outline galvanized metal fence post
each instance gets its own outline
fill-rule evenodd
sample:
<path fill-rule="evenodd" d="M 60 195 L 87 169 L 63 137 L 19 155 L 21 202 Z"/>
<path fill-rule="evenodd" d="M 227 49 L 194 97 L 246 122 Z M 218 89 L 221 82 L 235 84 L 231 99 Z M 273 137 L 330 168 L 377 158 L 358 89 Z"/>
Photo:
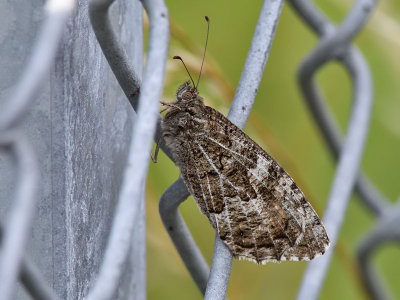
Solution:
<path fill-rule="evenodd" d="M 2 46 L 0 59 L 1 71 L 1 81 L 0 140 L 5 151 L 0 160 L 1 216 L 3 226 L 0 259 L 3 280 L 0 284 L 1 299 L 27 299 L 24 289 L 15 290 L 18 276 L 29 294 L 36 299 L 82 299 L 89 291 L 91 281 L 95 279 L 104 254 L 104 248 L 111 225 L 128 152 L 131 128 L 134 120 L 134 115 L 131 107 L 111 72 L 98 44 L 90 23 L 87 3 L 83 2 L 50 0 L 42 7 L 43 2 L 33 3 L 17 2 L 1 4 L 1 8 L 8 16 L 1 37 Z M 120 1 L 108 15 L 109 21 L 135 69 L 139 71 L 137 77 L 140 81 L 143 58 L 142 51 L 142 6 L 140 2 Z M 113 297 L 124 298 L 136 295 L 140 298 L 145 299 L 145 247 L 144 204 L 138 207 L 140 216 L 132 233 L 138 247 L 131 247 L 133 253 L 124 260 L 123 278 L 114 289 Z M 18 170 L 9 158 L 13 152 Z M 16 170 L 20 173 L 20 180 L 15 183 Z M 36 153 L 37 160 L 32 157 L 32 147 Z"/>

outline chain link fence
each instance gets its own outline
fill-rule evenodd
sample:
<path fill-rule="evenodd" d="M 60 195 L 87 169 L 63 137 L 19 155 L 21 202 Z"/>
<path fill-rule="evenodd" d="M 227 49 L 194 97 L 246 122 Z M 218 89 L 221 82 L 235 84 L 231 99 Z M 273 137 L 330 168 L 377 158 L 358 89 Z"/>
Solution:
<path fill-rule="evenodd" d="M 6 46 L 2 53 L 3 70 L 10 73 L 1 90 L 0 130 L 1 160 L 1 206 L 0 299 L 28 298 L 28 294 L 35 299 L 146 299 L 146 284 L 145 185 L 152 144 L 160 135 L 159 99 L 161 99 L 169 44 L 169 19 L 167 7 L 162 0 L 125 1 L 93 0 L 89 2 L 57 1 L 47 1 L 43 10 L 37 1 L 23 8 L 24 2 L 1 3 L 14 25 L 21 21 L 20 26 L 36 26 L 38 34 L 24 37 L 12 25 L 2 37 Z M 357 0 L 339 25 L 333 25 L 310 1 L 292 0 L 288 2 L 300 17 L 319 37 L 318 44 L 304 59 L 298 71 L 298 83 L 307 106 L 337 163 L 323 220 L 331 239 L 331 247 L 325 255 L 308 264 L 298 294 L 298 299 L 318 299 L 328 269 L 353 190 L 378 221 L 360 245 L 357 255 L 361 274 L 370 298 L 387 299 L 391 294 L 384 288 L 371 263 L 371 256 L 382 244 L 400 240 L 400 208 L 390 203 L 359 169 L 369 128 L 373 98 L 373 83 L 367 62 L 353 42 L 375 8 L 376 0 Z M 190 194 L 179 178 L 160 198 L 159 209 L 164 226 L 189 272 L 205 299 L 225 299 L 232 265 L 232 255 L 216 234 L 211 268 L 207 264 L 177 208 Z M 264 0 L 244 68 L 228 116 L 240 128 L 244 127 L 254 103 L 273 42 L 284 1 Z M 351 114 L 343 137 L 316 83 L 316 72 L 331 60 L 339 61 L 350 75 L 353 89 Z M 146 66 L 142 77 L 143 53 L 143 32 L 142 5 L 148 16 L 149 28 Z M 22 283 L 23 289 L 17 289 L 17 282 Z M 161 148 L 172 159 L 168 149 Z M 32 246 L 26 251 L 28 242 Z"/>

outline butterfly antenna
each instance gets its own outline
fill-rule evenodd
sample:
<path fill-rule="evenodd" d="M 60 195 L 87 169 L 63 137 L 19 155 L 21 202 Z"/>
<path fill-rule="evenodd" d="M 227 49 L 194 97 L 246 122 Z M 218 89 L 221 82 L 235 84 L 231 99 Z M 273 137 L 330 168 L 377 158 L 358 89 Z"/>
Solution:
<path fill-rule="evenodd" d="M 207 33 L 206 38 L 205 47 L 203 55 L 202 63 L 201 66 L 197 83 L 196 87 L 196 91 L 199 84 L 200 79 L 205 58 L 207 47 L 209 32 L 210 20 L 208 16 L 205 16 L 205 20 L 207 21 Z"/>
<path fill-rule="evenodd" d="M 176 59 L 180 60 L 183 64 L 193 84 L 193 87 L 195 87 L 194 80 L 193 80 L 191 75 L 190 74 L 190 73 L 183 60 L 180 56 L 173 56 L 173 59 Z"/>

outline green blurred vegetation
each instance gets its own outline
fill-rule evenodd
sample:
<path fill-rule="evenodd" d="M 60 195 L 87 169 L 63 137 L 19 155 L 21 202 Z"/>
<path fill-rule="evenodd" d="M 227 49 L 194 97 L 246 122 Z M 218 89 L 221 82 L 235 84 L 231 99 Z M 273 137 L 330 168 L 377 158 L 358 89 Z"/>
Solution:
<path fill-rule="evenodd" d="M 286 2 L 284 7 L 270 56 L 254 107 L 245 131 L 275 158 L 294 178 L 321 217 L 327 200 L 335 170 L 335 164 L 302 99 L 296 80 L 296 71 L 301 61 L 316 44 L 317 39 Z M 167 0 L 172 25 L 170 55 L 182 55 L 195 78 L 199 69 L 206 31 L 205 14 L 211 18 L 211 26 L 206 63 L 199 89 L 207 104 L 226 114 L 228 110 L 247 55 L 262 1 L 173 1 Z M 385 196 L 393 202 L 397 200 L 400 191 L 399 177 L 400 161 L 398 157 L 400 146 L 400 54 L 400 2 L 393 0 L 379 3 L 371 19 L 355 41 L 370 65 L 374 80 L 375 95 L 371 126 L 362 165 L 364 171 Z M 178 168 L 161 152 L 157 164 L 151 164 L 147 187 L 147 223 L 148 299 L 202 299 L 201 295 L 184 266 L 161 222 L 158 211 L 158 201 L 164 190 L 179 177 Z M 320 299 L 363 299 L 367 298 L 360 280 L 355 259 L 355 252 L 360 241 L 374 227 L 375 219 L 357 197 L 352 197 L 338 244 Z M 294 299 L 307 263 L 301 262 L 286 262 L 261 266 L 250 262 L 234 261 L 228 291 L 229 299 Z M 345 130 L 351 107 L 352 90 L 348 74 L 337 62 L 331 62 L 318 72 L 317 80 L 330 107 L 337 119 L 341 130 Z M 180 210 L 208 262 L 211 261 L 214 239 L 214 231 L 191 197 L 181 205 Z M 396 298 L 400 298 L 400 250 L 398 245 L 386 245 L 376 252 L 373 263 Z M 168 63 L 166 83 L 163 100 L 172 102 L 177 86 L 189 78 L 180 63 L 171 59 Z M 339 23 L 352 4 L 346 1 L 317 0 L 319 7 L 335 23 Z"/>

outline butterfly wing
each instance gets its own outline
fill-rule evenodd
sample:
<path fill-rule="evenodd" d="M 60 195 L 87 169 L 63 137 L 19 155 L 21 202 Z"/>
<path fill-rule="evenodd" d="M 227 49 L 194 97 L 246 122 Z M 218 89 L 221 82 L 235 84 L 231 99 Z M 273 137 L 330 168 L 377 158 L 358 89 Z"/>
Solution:
<path fill-rule="evenodd" d="M 232 252 L 234 257 L 242 258 L 260 263 L 271 261 L 292 260 L 309 260 L 324 253 L 329 245 L 329 239 L 325 229 L 318 216 L 313 209 L 293 180 L 267 153 L 242 131 L 217 111 L 209 107 L 204 107 L 206 113 L 194 119 L 202 129 L 197 129 L 196 134 L 190 136 L 190 143 L 181 143 L 181 151 L 185 151 L 184 160 L 179 163 L 182 173 L 182 177 L 201 210 L 208 218 L 220 237 Z"/>

